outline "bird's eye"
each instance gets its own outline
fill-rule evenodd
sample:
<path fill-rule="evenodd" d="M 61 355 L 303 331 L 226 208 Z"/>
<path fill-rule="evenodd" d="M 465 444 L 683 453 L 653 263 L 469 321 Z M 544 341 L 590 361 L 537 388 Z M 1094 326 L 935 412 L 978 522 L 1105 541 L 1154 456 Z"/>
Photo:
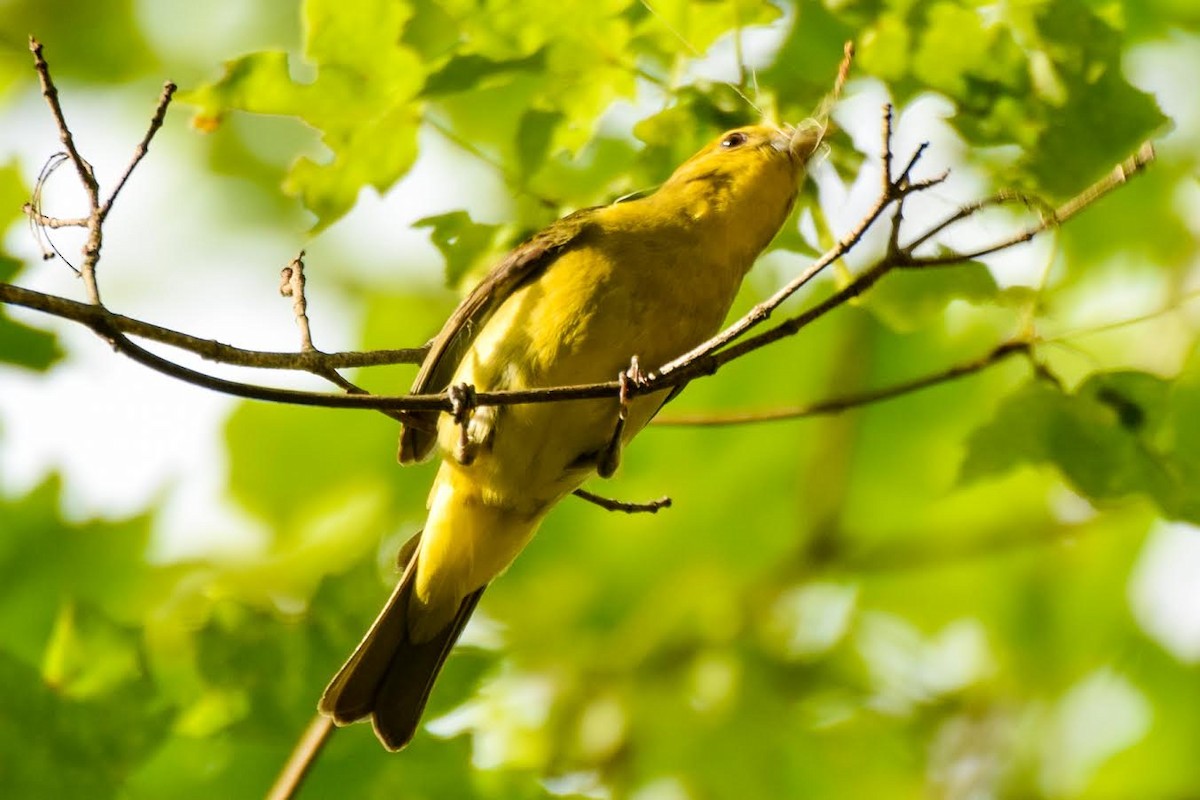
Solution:
<path fill-rule="evenodd" d="M 721 146 L 724 148 L 734 148 L 743 144 L 747 141 L 747 137 L 745 133 L 739 131 L 728 134 L 721 142 Z"/>

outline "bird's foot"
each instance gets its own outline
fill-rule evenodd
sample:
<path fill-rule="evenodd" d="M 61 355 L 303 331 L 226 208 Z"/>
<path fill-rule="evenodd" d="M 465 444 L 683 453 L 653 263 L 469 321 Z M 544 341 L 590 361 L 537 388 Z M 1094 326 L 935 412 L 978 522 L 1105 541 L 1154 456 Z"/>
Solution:
<path fill-rule="evenodd" d="M 478 450 L 478 442 L 472 439 L 469 432 L 470 424 L 476 408 L 476 393 L 473 385 L 466 383 L 451 385 L 448 389 L 449 398 L 452 406 L 451 413 L 460 432 L 459 440 L 455 449 L 454 456 L 456 461 L 463 465 L 470 465 L 474 460 Z"/>
<path fill-rule="evenodd" d="M 619 466 L 629 403 L 632 390 L 645 384 L 648 378 L 641 370 L 637 356 L 632 356 L 629 368 L 619 373 L 618 380 L 620 384 L 618 414 L 612 435 L 607 445 L 599 454 L 597 461 L 597 472 L 600 477 L 605 478 L 611 477 Z"/>

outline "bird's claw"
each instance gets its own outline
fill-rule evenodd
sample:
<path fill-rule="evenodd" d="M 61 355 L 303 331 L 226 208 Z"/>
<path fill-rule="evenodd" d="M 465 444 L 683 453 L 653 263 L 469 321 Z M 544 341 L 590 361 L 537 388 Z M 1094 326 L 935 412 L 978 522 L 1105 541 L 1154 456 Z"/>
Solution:
<path fill-rule="evenodd" d="M 473 385 L 466 383 L 461 383 L 448 386 L 448 394 L 451 404 L 451 413 L 456 424 L 459 428 L 460 434 L 454 454 L 455 460 L 464 466 L 469 465 L 474 461 L 478 448 L 477 443 L 472 440 L 469 434 L 469 424 L 476 408 L 476 392 Z"/>
<path fill-rule="evenodd" d="M 622 439 L 626 423 L 628 408 L 632 390 L 645 384 L 649 378 L 641 371 L 637 355 L 631 358 L 629 368 L 619 373 L 618 380 L 620 388 L 618 397 L 619 401 L 617 418 L 613 433 L 606 447 L 600 452 L 597 462 L 597 472 L 600 477 L 605 478 L 611 477 L 619 466 L 622 446 Z"/>

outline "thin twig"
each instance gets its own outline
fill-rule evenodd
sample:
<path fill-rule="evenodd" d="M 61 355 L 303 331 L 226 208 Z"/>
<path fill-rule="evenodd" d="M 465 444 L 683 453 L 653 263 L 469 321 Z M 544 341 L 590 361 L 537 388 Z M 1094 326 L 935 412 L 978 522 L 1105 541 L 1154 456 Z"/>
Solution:
<path fill-rule="evenodd" d="M 952 366 L 947 369 L 894 385 L 816 402 L 805 405 L 754 412 L 734 412 L 718 414 L 677 415 L 655 419 L 651 424 L 655 427 L 718 427 L 790 420 L 833 414 L 899 397 L 961 378 L 984 370 L 1005 360 L 1016 353 L 1028 353 L 1031 344 L 1023 340 L 1011 340 L 1001 344 L 982 357 Z"/>
<path fill-rule="evenodd" d="M 911 173 L 930 145 L 930 141 L 923 141 L 916 149 L 899 176 L 895 179 L 894 183 L 902 187 L 907 186 L 911 183 Z M 945 180 L 945 176 L 934 179 L 938 182 Z"/>
<path fill-rule="evenodd" d="M 1011 190 L 1003 190 L 990 197 L 965 204 L 951 215 L 932 226 L 909 243 L 907 249 L 914 250 L 944 230 L 976 214 L 985 209 L 1015 203 L 1019 203 L 1044 213 L 1053 213 L 1053 206 L 1034 196 Z"/>
<path fill-rule="evenodd" d="M 307 314 L 306 279 L 304 272 L 304 259 L 305 253 L 302 249 L 288 266 L 281 270 L 280 294 L 293 299 L 293 314 L 300 333 L 300 355 L 305 356 L 321 353 L 313 344 L 310 321 Z M 348 393 L 367 397 L 370 393 L 343 376 L 330 363 L 310 363 L 304 368 L 309 372 L 332 383 Z M 402 423 L 408 421 L 408 415 L 401 411 L 380 408 L 380 413 Z"/>
<path fill-rule="evenodd" d="M 1156 158 L 1152 143 L 1144 142 L 1136 153 L 1116 166 L 1109 174 L 1067 201 L 1037 223 L 1016 234 L 992 244 L 966 253 L 950 253 L 942 255 L 914 258 L 910 266 L 921 267 L 952 265 L 990 255 L 1029 241 L 1049 228 L 1059 226 L 1140 172 Z"/>
<path fill-rule="evenodd" d="M 78 271 L 83 280 L 90 302 L 95 305 L 102 304 L 95 272 L 99 260 L 102 243 L 102 220 L 100 212 L 99 186 L 92 166 L 82 156 L 76 146 L 73 135 L 66 121 L 60 102 L 57 89 L 51 77 L 48 64 L 43 55 L 43 45 L 31 36 L 29 40 L 29 47 L 34 57 L 35 65 L 44 98 L 49 106 L 59 132 L 60 139 L 86 191 L 90 210 L 87 227 L 88 237 L 83 247 L 83 260 Z"/>
<path fill-rule="evenodd" d="M 892 131 L 894 112 L 893 106 L 889 103 L 885 103 L 881 123 L 882 151 L 881 198 L 890 195 L 892 184 L 892 170 L 893 154 L 891 149 Z"/>
<path fill-rule="evenodd" d="M 33 203 L 25 203 L 22 207 L 22 212 L 26 214 L 32 222 L 41 227 L 52 229 L 57 229 L 71 227 L 86 227 L 89 222 L 88 218 L 61 218 L 46 216 L 36 209 Z"/>
<path fill-rule="evenodd" d="M 291 800 L 296 797 L 308 772 L 326 743 L 336 728 L 332 720 L 321 714 L 317 714 L 302 735 L 280 774 L 266 796 L 266 800 Z"/>
<path fill-rule="evenodd" d="M 99 211 L 99 217 L 101 221 L 105 220 L 110 212 L 114 202 L 135 169 L 148 152 L 151 141 L 164 122 L 167 109 L 177 88 L 174 83 L 168 81 L 164 85 L 149 126 L 141 141 L 135 149 L 132 159 L 118 180 L 115 187 Z"/>
<path fill-rule="evenodd" d="M 658 499 L 644 503 L 632 503 L 619 501 L 595 494 L 581 488 L 575 490 L 572 494 L 577 497 L 609 511 L 629 513 L 657 513 L 660 509 L 672 507 L 672 501 L 670 497 L 664 496 Z"/>
<path fill-rule="evenodd" d="M 312 341 L 310 324 L 307 315 L 307 302 L 305 293 L 304 257 L 305 253 L 302 249 L 288 266 L 281 270 L 280 294 L 285 297 L 291 297 L 293 301 L 293 313 L 300 332 L 300 352 L 313 352 L 315 348 Z"/>
<path fill-rule="evenodd" d="M 855 54 L 855 45 L 853 40 L 848 40 L 844 42 L 843 53 L 843 58 L 839 65 L 838 71 L 832 91 L 831 96 L 834 101 L 840 99 L 845 85 L 848 79 L 850 70 Z"/>
<path fill-rule="evenodd" d="M 844 288 L 816 306 L 779 324 L 773 328 L 689 365 L 687 374 L 695 376 L 711 374 L 727 363 L 781 339 L 793 335 L 831 310 L 863 293 L 896 265 L 885 259 L 875 264 Z M 1011 237 L 1000 244 L 983 249 L 978 254 L 956 255 L 952 258 L 966 261 L 975 258 L 980 254 L 995 252 L 1024 242 L 1073 216 L 1085 207 L 1099 200 L 1137 174 L 1143 171 L 1154 159 L 1153 147 L 1148 142 L 1139 149 L 1137 154 L 1121 164 L 1112 172 L 1067 202 L 1056 211 L 1053 217 L 1015 237 Z M 949 264 L 950 257 L 943 259 L 913 256 L 909 253 L 907 266 L 927 266 L 933 264 Z M 913 187 L 928 184 L 924 182 Z"/>
<path fill-rule="evenodd" d="M 1200 288 L 1185 293 L 1164 306 L 1158 310 L 1122 319 L 1086 327 L 1082 327 L 1066 331 L 1040 339 L 1043 343 L 1056 344 L 1066 340 L 1080 338 L 1104 333 L 1158 319 L 1168 313 L 1180 310 L 1183 306 L 1200 298 Z"/>
<path fill-rule="evenodd" d="M 48 64 L 43 55 L 43 45 L 34 38 L 29 37 L 29 48 L 34 57 L 36 71 L 38 75 L 43 96 L 49 106 L 57 127 L 61 141 L 80 178 L 84 185 L 94 208 L 99 208 L 99 188 L 92 166 L 84 160 L 77 148 L 63 112 L 56 87 L 50 75 Z"/>

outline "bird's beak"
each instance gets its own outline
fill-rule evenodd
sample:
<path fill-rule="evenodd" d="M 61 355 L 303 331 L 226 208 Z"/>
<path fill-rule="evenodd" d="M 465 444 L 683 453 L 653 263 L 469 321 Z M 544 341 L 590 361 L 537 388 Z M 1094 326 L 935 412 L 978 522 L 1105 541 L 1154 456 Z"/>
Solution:
<path fill-rule="evenodd" d="M 798 165 L 804 165 L 814 154 L 826 135 L 831 132 L 833 123 L 829 121 L 806 120 L 795 126 L 785 125 L 780 131 L 780 135 L 776 141 L 775 145 L 779 150 L 787 152 Z"/>

